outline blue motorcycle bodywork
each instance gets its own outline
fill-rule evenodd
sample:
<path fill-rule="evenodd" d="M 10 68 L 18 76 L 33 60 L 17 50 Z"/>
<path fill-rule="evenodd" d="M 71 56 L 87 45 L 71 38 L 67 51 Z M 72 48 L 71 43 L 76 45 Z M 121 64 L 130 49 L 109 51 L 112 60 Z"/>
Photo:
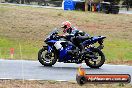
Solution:
<path fill-rule="evenodd" d="M 101 36 L 96 36 L 92 37 L 92 38 L 85 41 L 83 43 L 84 46 L 91 44 L 93 44 L 107 37 Z"/>
<path fill-rule="evenodd" d="M 69 44 L 65 47 L 60 48 L 62 49 L 57 50 L 58 56 L 58 61 L 60 62 L 64 62 L 70 60 L 76 60 L 79 58 L 74 58 L 70 55 L 68 53 L 69 50 L 73 50 L 73 46 L 74 47 L 76 46 Z M 55 50 L 54 45 L 58 40 L 59 42 L 59 40 L 55 38 L 52 36 L 53 37 L 49 37 L 45 40 L 47 44 L 48 48 L 47 50 L 48 52 L 49 53 L 53 51 L 54 48 Z M 93 44 L 102 39 L 106 37 L 102 36 L 99 36 L 97 37 L 93 37 L 90 39 L 84 41 L 83 44 L 84 46 L 89 44 Z M 73 36 L 69 36 L 67 38 L 69 39 Z M 87 49 L 88 53 L 90 50 L 91 49 Z M 51 33 L 53 34 L 56 32 Z"/>
<path fill-rule="evenodd" d="M 59 56 L 58 61 L 61 62 L 62 62 L 73 59 L 72 56 L 68 55 L 67 51 L 70 50 L 72 50 L 73 46 L 72 45 L 68 45 L 66 48 L 62 48 L 58 50 L 59 52 Z M 51 43 L 55 44 L 58 40 L 50 40 L 46 43 Z M 48 45 L 48 53 L 50 53 L 53 49 L 54 48 Z"/>
<path fill-rule="evenodd" d="M 73 58 L 69 55 L 68 55 L 67 51 L 72 49 L 72 46 L 68 46 L 68 47 L 61 50 L 60 49 L 59 60 L 61 62 L 67 60 L 71 60 Z"/>

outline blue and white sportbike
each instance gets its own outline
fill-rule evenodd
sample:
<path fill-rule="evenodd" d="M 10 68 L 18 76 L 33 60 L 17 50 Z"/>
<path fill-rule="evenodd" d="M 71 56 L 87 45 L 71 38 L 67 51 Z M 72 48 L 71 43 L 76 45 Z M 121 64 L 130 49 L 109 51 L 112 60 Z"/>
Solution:
<path fill-rule="evenodd" d="M 77 64 L 85 62 L 87 66 L 91 67 L 92 68 L 97 68 L 101 67 L 104 63 L 105 61 L 105 57 L 102 51 L 100 50 L 103 49 L 103 42 L 104 38 L 107 38 L 103 36 L 94 37 L 88 38 L 90 39 L 83 40 L 83 44 L 85 48 L 86 53 L 82 53 L 81 54 L 80 49 L 79 49 L 73 44 L 66 40 L 62 40 L 62 38 L 58 35 L 58 31 L 56 30 L 55 30 L 45 39 L 44 43 L 47 45 L 43 46 L 43 48 L 39 50 L 38 55 L 38 59 L 41 64 L 45 66 L 51 66 L 55 64 L 56 62 L 73 63 L 77 63 Z M 95 43 L 98 42 L 100 46 L 96 47 L 92 45 Z"/>

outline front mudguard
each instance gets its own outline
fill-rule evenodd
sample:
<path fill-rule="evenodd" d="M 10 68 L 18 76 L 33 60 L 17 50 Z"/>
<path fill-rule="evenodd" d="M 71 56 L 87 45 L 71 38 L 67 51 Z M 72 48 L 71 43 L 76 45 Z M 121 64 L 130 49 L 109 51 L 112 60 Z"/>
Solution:
<path fill-rule="evenodd" d="M 47 46 L 43 46 L 43 49 L 47 50 L 49 48 Z"/>

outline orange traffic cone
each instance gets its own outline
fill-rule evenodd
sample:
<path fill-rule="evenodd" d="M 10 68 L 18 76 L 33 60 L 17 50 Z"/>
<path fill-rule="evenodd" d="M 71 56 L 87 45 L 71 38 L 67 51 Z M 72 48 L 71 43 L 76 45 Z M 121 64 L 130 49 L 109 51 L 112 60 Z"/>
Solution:
<path fill-rule="evenodd" d="M 81 69 L 81 65 L 78 70 L 79 75 L 78 73 L 78 75 L 83 76 L 85 76 L 85 71 L 82 67 Z"/>

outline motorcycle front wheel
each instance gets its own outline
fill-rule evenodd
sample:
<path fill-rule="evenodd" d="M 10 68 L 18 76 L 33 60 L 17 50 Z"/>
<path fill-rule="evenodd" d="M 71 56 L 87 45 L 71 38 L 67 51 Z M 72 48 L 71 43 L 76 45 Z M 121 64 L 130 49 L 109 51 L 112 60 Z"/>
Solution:
<path fill-rule="evenodd" d="M 57 56 L 56 56 L 55 52 L 48 53 L 47 50 L 47 48 L 45 47 L 41 49 L 40 49 L 38 53 L 38 59 L 41 64 L 45 66 L 51 66 L 55 64 L 57 60 Z"/>
<path fill-rule="evenodd" d="M 92 68 L 98 68 L 102 66 L 104 64 L 105 60 L 105 56 L 101 50 L 97 48 L 94 48 L 91 50 L 92 52 L 93 53 L 89 55 L 93 56 L 92 55 L 94 56 L 90 58 L 86 58 L 85 62 L 87 66 L 91 67 Z"/>

